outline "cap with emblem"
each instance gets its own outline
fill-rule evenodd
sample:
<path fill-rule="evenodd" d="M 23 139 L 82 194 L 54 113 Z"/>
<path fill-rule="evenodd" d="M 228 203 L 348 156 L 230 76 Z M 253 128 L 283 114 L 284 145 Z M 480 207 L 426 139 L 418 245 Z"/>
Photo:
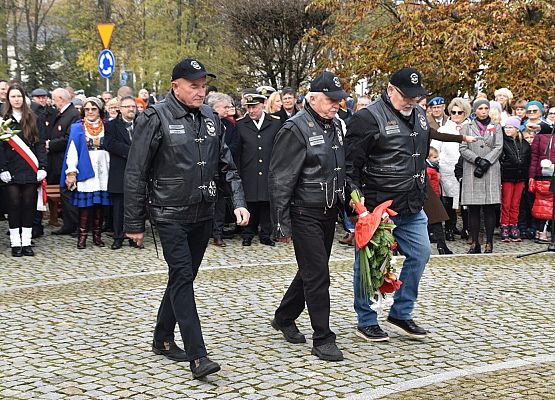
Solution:
<path fill-rule="evenodd" d="M 428 102 L 428 106 L 432 106 L 443 105 L 445 104 L 445 99 L 442 97 L 438 96 L 436 97 L 435 97 Z"/>
<path fill-rule="evenodd" d="M 270 86 L 261 86 L 256 89 L 256 93 L 263 95 L 268 98 L 273 93 L 277 90 Z"/>
<path fill-rule="evenodd" d="M 342 88 L 341 83 L 337 75 L 330 71 L 325 71 L 316 77 L 310 84 L 310 92 L 322 92 L 327 96 L 334 100 L 340 100 L 348 97 L 348 95 Z"/>
<path fill-rule="evenodd" d="M 254 105 L 258 104 L 263 103 L 266 101 L 266 97 L 264 95 L 260 94 L 251 94 L 249 93 L 244 96 L 245 103 L 243 104 L 248 105 Z"/>
<path fill-rule="evenodd" d="M 192 81 L 207 76 L 214 78 L 216 77 L 214 74 L 207 72 L 204 65 L 195 59 L 191 58 L 186 58 L 174 66 L 171 79 L 174 80 L 181 78 Z"/>
<path fill-rule="evenodd" d="M 422 77 L 420 72 L 413 68 L 405 67 L 392 74 L 390 78 L 390 83 L 394 86 L 398 88 L 405 96 L 413 98 L 428 95 L 427 91 L 422 87 Z"/>
<path fill-rule="evenodd" d="M 38 89 L 34 89 L 31 93 L 31 97 L 35 97 L 48 96 L 48 92 L 44 89 L 40 88 L 36 88 Z"/>

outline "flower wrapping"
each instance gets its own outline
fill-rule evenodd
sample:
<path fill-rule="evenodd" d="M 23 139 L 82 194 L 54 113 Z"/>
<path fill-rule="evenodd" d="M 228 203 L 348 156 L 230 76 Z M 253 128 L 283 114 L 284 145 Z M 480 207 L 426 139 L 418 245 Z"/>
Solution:
<path fill-rule="evenodd" d="M 0 140 L 3 141 L 7 141 L 20 132 L 19 130 L 15 130 L 11 129 L 12 120 L 10 119 L 0 119 Z"/>
<path fill-rule="evenodd" d="M 362 203 L 360 193 L 356 190 L 351 193 L 354 211 L 359 215 L 355 227 L 355 237 L 356 247 L 359 252 L 361 289 L 365 298 L 378 300 L 384 297 L 386 293 L 391 293 L 400 288 L 402 283 L 399 279 L 391 263 L 393 252 L 397 246 L 392 232 L 395 226 L 390 217 L 398 214 L 389 208 L 392 204 L 392 200 L 381 203 L 370 213 Z"/>

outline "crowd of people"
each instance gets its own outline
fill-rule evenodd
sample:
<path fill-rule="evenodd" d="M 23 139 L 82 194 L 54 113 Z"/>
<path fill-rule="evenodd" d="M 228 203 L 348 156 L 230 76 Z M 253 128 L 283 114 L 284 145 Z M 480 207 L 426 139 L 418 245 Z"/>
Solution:
<path fill-rule="evenodd" d="M 142 248 L 147 217 L 157 229 L 169 271 L 167 287 L 159 308 L 151 351 L 175 361 L 189 361 L 194 379 L 220 371 L 220 365 L 208 358 L 195 302 L 193 284 L 211 237 L 214 246 L 226 246 L 225 237 L 240 232 L 243 246 L 251 246 L 255 236 L 265 246 L 292 242 L 299 269 L 276 310 L 271 325 L 290 343 L 301 344 L 307 341 L 295 322 L 306 306 L 314 332 L 312 354 L 327 362 L 344 360 L 330 325 L 329 260 L 338 219 L 347 231 L 342 244 L 353 244 L 353 221 L 356 217 L 348 201 L 351 192 L 359 191 L 364 205 L 371 211 L 385 201 L 391 201 L 394 238 L 405 257 L 392 307 L 384 324 L 392 330 L 416 339 L 428 335 L 412 318 L 420 281 L 431 252 L 430 242 L 436 241 L 440 255 L 452 253 L 446 245 L 458 235 L 469 240 L 469 253 L 481 253 L 480 233 L 483 215 L 486 254 L 493 251 L 494 230 L 499 224 L 501 241 L 549 240 L 547 226 L 553 211 L 551 182 L 555 170 L 554 109 L 537 100 L 515 100 L 507 87 L 494 91 L 495 101 L 480 93 L 472 101 L 458 96 L 447 103 L 440 95 L 429 99 L 418 70 L 405 67 L 392 74 L 382 94 L 372 101 L 368 95 L 351 99 L 334 73 L 327 70 L 312 80 L 307 94 L 301 97 L 293 87 L 276 90 L 268 85 L 244 90 L 237 105 L 233 96 L 207 86 L 207 77 L 213 77 L 198 60 L 187 58 L 174 65 L 170 90 L 163 101 L 143 88 L 135 98 L 131 88 L 123 86 L 114 98 L 108 91 L 96 96 L 76 95 L 71 88 L 35 89 L 28 96 L 20 83 L 0 81 L 4 133 L 15 133 L 4 137 L 0 147 L 1 215 L 7 214 L 12 256 L 34 256 L 30 239 L 43 235 L 42 214 L 46 209 L 47 184 L 60 186 L 62 226 L 52 234 L 76 236 L 76 249 L 85 250 L 90 227 L 94 246 L 105 247 L 101 232 L 111 231 L 113 250 L 121 249 L 126 237 L 131 247 Z M 389 341 L 389 334 L 379 326 L 376 309 L 361 287 L 360 253 L 356 249 L 354 263 L 354 308 L 357 315 L 357 335 L 367 341 Z M 175 344 L 174 330 L 178 325 L 186 349 Z M 50 213 L 57 211 L 57 203 L 49 202 Z"/>
<path fill-rule="evenodd" d="M 30 239 L 43 235 L 41 211 L 34 211 L 41 181 L 61 186 L 61 210 L 50 210 L 56 215 L 61 211 L 63 226 L 52 233 L 77 236 L 79 250 L 86 247 L 87 232 L 92 224 L 93 244 L 104 247 L 101 231 L 114 237 L 113 249 L 120 249 L 124 243 L 123 220 L 123 174 L 133 132 L 133 122 L 137 115 L 162 99 L 143 87 L 134 98 L 132 88 L 122 86 L 115 97 L 109 91 L 90 98 L 71 88 L 58 88 L 50 92 L 41 88 L 34 89 L 28 97 L 23 87 L 17 82 L 0 81 L 0 96 L 3 118 L 13 120 L 13 128 L 21 131 L 20 136 L 37 160 L 35 167 L 25 162 L 5 141 L 2 146 L 0 175 L 2 196 L 0 218 L 9 218 L 10 241 L 14 256 L 33 255 Z M 492 252 L 496 228 L 502 242 L 516 242 L 527 239 L 543 242 L 551 240 L 548 225 L 551 209 L 548 179 L 555 157 L 551 137 L 535 135 L 550 134 L 555 118 L 555 106 L 537 100 L 515 99 L 508 88 L 500 88 L 494 92 L 494 101 L 481 92 L 472 100 L 458 97 L 448 101 L 439 96 L 420 99 L 419 104 L 426 112 L 427 120 L 433 130 L 441 133 L 476 138 L 470 142 L 431 140 L 427 162 L 427 179 L 444 210 L 439 219 L 429 215 L 429 237 L 437 245 L 439 254 L 452 254 L 446 243 L 458 237 L 469 240 L 469 253 L 481 253 L 480 232 L 485 231 L 485 253 Z M 212 239 L 215 246 L 226 246 L 225 239 L 241 234 L 244 246 L 249 246 L 256 235 L 262 244 L 275 246 L 275 238 L 272 233 L 267 182 L 268 167 L 275 136 L 283 124 L 303 107 L 305 100 L 294 88 L 285 87 L 280 90 L 267 86 L 242 90 L 240 101 L 235 102 L 236 94 L 219 93 L 216 87 L 208 86 L 204 102 L 216 113 L 225 129 L 222 139 L 229 148 L 241 175 L 251 217 L 250 224 L 241 231 L 234 226 L 229 197 L 219 185 Z M 345 124 L 351 122 L 353 114 L 372 103 L 368 95 L 350 97 L 341 101 L 338 116 Z M 353 227 L 344 211 L 338 215 L 345 231 L 341 244 L 354 245 Z M 85 168 L 77 179 L 77 163 L 86 161 Z"/>

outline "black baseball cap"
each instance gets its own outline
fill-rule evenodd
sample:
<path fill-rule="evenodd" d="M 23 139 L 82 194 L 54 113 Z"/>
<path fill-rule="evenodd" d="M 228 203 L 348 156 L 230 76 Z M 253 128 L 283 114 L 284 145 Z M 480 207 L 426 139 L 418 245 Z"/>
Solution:
<path fill-rule="evenodd" d="M 422 86 L 422 76 L 420 72 L 413 68 L 406 67 L 399 70 L 393 74 L 390 78 L 390 83 L 399 89 L 405 96 L 413 98 L 420 97 L 428 95 L 428 93 Z"/>
<path fill-rule="evenodd" d="M 199 79 L 206 76 L 217 78 L 214 74 L 207 72 L 204 65 L 197 60 L 192 58 L 184 59 L 174 66 L 171 77 L 172 81 L 181 78 L 183 78 L 190 81 Z"/>
<path fill-rule="evenodd" d="M 316 77 L 310 84 L 310 92 L 321 92 L 332 99 L 336 100 L 340 100 L 348 97 L 348 95 L 342 88 L 341 83 L 337 75 L 330 71 L 325 71 Z"/>

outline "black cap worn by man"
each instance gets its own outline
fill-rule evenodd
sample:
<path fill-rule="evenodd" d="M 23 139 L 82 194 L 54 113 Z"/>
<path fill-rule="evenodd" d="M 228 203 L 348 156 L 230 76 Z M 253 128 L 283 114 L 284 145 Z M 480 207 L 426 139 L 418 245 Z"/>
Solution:
<path fill-rule="evenodd" d="M 428 93 L 422 86 L 422 77 L 420 72 L 413 68 L 406 67 L 399 70 L 393 74 L 390 78 L 390 84 L 396 87 L 407 97 L 413 98 L 420 97 L 428 95 Z"/>
<path fill-rule="evenodd" d="M 334 100 L 340 100 L 348 97 L 348 95 L 342 88 L 341 83 L 337 75 L 330 71 L 325 71 L 316 77 L 310 84 L 310 92 L 322 92 L 327 96 Z"/>
<path fill-rule="evenodd" d="M 264 95 L 260 94 L 246 94 L 244 97 L 245 103 L 243 104 L 248 105 L 254 105 L 258 104 L 263 103 L 265 102 L 266 98 Z"/>
<path fill-rule="evenodd" d="M 204 65 L 197 60 L 192 58 L 186 58 L 174 66 L 172 73 L 172 81 L 182 78 L 187 80 L 192 81 L 208 76 L 208 77 L 217 78 L 214 74 L 207 72 Z"/>

